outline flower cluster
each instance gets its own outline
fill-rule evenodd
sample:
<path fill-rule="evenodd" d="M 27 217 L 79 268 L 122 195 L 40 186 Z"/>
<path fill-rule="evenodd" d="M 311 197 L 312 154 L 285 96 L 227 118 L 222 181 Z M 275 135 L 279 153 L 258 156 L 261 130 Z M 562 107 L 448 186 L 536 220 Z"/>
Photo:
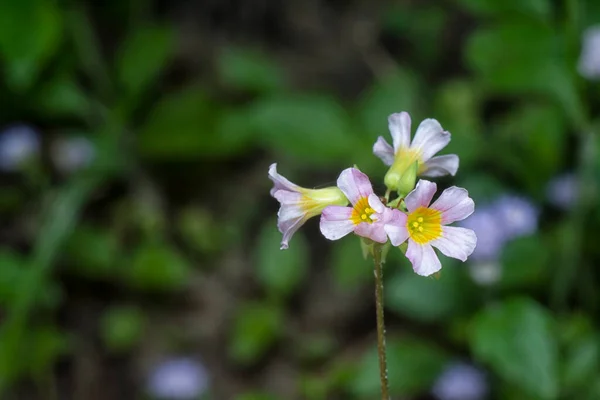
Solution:
<path fill-rule="evenodd" d="M 283 235 L 281 248 L 286 249 L 293 234 L 310 218 L 320 214 L 320 231 L 327 239 L 337 240 L 351 233 L 361 236 L 368 243 L 390 244 L 403 248 L 416 273 L 425 277 L 441 270 L 441 263 L 435 252 L 434 247 L 447 256 L 465 261 L 475 248 L 477 239 L 473 230 L 462 227 L 447 226 L 454 222 L 463 220 L 474 212 L 474 203 L 466 190 L 454 186 L 447 189 L 432 203 L 438 187 L 435 183 L 422 179 L 417 182 L 417 176 L 432 177 L 456 174 L 460 162 L 456 155 L 433 156 L 450 142 L 451 135 L 435 119 L 426 119 L 418 127 L 411 142 L 411 119 L 407 112 L 403 112 L 389 116 L 389 127 L 392 137 L 393 147 L 380 136 L 373 147 L 373 153 L 390 167 L 383 180 L 388 189 L 384 198 L 375 194 L 369 178 L 357 168 L 348 168 L 341 172 L 337 181 L 337 186 L 320 189 L 306 189 L 292 183 L 278 173 L 274 163 L 269 169 L 269 178 L 275 183 L 270 194 L 282 204 L 278 213 L 278 227 Z M 397 193 L 397 198 L 390 199 L 391 192 Z"/>

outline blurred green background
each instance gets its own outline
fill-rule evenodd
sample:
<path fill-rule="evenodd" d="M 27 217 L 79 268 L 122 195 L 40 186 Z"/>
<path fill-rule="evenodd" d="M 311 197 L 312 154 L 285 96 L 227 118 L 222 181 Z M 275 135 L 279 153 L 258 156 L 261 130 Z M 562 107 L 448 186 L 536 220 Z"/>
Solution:
<path fill-rule="evenodd" d="M 378 135 L 388 138 L 387 115 L 404 110 L 412 115 L 414 129 L 423 118 L 434 117 L 454 136 L 444 154 L 457 153 L 462 161 L 456 177 L 437 180 L 441 188 L 455 184 L 467 188 L 476 202 L 476 213 L 464 223 L 479 235 L 479 248 L 466 264 L 444 258 L 440 279 L 418 277 L 398 250 L 391 253 L 385 267 L 389 376 L 394 399 L 483 400 L 600 399 L 600 226 L 598 137 L 600 94 L 600 34 L 590 26 L 600 22 L 600 1 L 464 0 L 390 2 L 315 0 L 298 1 L 0 0 L 0 398 L 5 399 L 205 399 L 266 400 L 379 399 L 372 264 L 363 259 L 356 236 L 333 243 L 320 236 L 316 218 L 295 235 L 288 251 L 280 251 L 276 222 L 277 202 L 269 196 L 268 164 L 277 162 L 280 173 L 304 187 L 331 186 L 342 169 L 355 164 L 368 174 L 381 194 L 386 169 L 370 150 Z"/>

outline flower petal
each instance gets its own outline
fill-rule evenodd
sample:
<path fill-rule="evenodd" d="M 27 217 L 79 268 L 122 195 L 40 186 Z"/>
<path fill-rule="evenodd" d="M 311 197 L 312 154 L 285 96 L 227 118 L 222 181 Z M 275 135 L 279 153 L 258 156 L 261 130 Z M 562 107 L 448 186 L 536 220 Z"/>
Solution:
<path fill-rule="evenodd" d="M 362 222 L 355 226 L 354 231 L 357 235 L 368 238 L 374 241 L 379 243 L 383 243 L 387 242 L 387 235 L 384 229 L 384 224 L 378 221 L 371 223 Z"/>
<path fill-rule="evenodd" d="M 466 189 L 453 186 L 444 191 L 438 199 L 429 207 L 438 210 L 442 212 L 442 224 L 447 224 L 465 219 L 474 212 L 474 201 L 468 196 L 468 192 Z"/>
<path fill-rule="evenodd" d="M 283 235 L 280 247 L 281 251 L 289 248 L 289 242 L 297 230 L 303 225 L 306 220 L 304 216 L 300 216 L 294 219 L 282 220 L 278 220 L 278 229 Z"/>
<path fill-rule="evenodd" d="M 390 166 L 394 163 L 394 152 L 393 148 L 389 144 L 383 137 L 379 136 L 373 147 L 373 153 L 383 161 L 385 165 Z"/>
<path fill-rule="evenodd" d="M 431 245 L 439 249 L 446 256 L 458 259 L 464 262 L 475 249 L 477 242 L 477 237 L 474 231 L 467 228 L 443 226 L 442 229 L 442 235 L 441 237 L 430 242 Z"/>
<path fill-rule="evenodd" d="M 448 175 L 454 176 L 458 170 L 459 164 L 459 159 L 457 155 L 452 154 L 448 155 L 437 156 L 432 158 L 425 162 L 425 171 L 420 174 L 421 176 L 430 177 L 438 177 Z"/>
<path fill-rule="evenodd" d="M 384 229 L 390 239 L 392 245 L 397 246 L 401 244 L 407 240 L 409 236 L 409 233 L 406 227 L 407 216 L 403 213 L 398 210 L 393 210 L 394 220 L 386 224 L 385 225 Z"/>
<path fill-rule="evenodd" d="M 389 128 L 393 141 L 393 147 L 395 154 L 401 148 L 408 148 L 410 145 L 411 124 L 411 120 L 410 115 L 406 112 L 401 112 L 399 113 L 394 113 L 388 117 L 388 124 Z"/>
<path fill-rule="evenodd" d="M 368 200 L 369 206 L 377 213 L 383 213 L 386 208 L 386 207 L 381 201 L 378 196 L 373 193 L 373 194 L 369 195 Z"/>
<path fill-rule="evenodd" d="M 409 239 L 408 243 L 408 247 L 406 252 L 406 256 L 411 262 L 413 266 L 413 270 L 418 274 L 424 276 L 428 276 L 440 270 L 441 268 L 441 263 L 434 250 L 430 244 L 425 244 L 421 245 Z"/>
<path fill-rule="evenodd" d="M 367 176 L 356 168 L 346 168 L 340 175 L 337 181 L 337 185 L 350 201 L 354 205 L 360 198 L 367 197 L 374 192 L 373 191 L 371 184 Z"/>
<path fill-rule="evenodd" d="M 339 206 L 327 206 L 322 212 L 320 222 L 320 229 L 322 234 L 329 240 L 337 240 L 353 231 L 355 226 L 351 220 L 352 208 Z"/>
<path fill-rule="evenodd" d="M 276 165 L 278 164 L 274 163 L 270 165 L 268 173 L 269 178 L 274 182 L 274 187 L 270 191 L 271 196 L 274 196 L 275 192 L 279 190 L 283 189 L 295 192 L 300 191 L 301 187 L 294 184 L 284 177 L 277 173 Z"/>
<path fill-rule="evenodd" d="M 433 119 L 425 119 L 418 127 L 411 145 L 411 149 L 416 149 L 420 151 L 423 163 L 427 161 L 443 148 L 450 142 L 451 136 L 449 132 L 445 131 L 437 120 Z"/>
<path fill-rule="evenodd" d="M 279 230 L 283 235 L 281 245 L 281 249 L 287 249 L 289 246 L 289 241 L 295 232 L 303 225 L 306 220 L 315 215 L 307 215 L 306 211 L 302 208 L 303 197 L 302 194 L 285 190 L 277 190 L 273 196 L 282 204 L 278 212 L 278 218 L 277 225 Z"/>
<path fill-rule="evenodd" d="M 420 207 L 428 207 L 437 189 L 437 185 L 435 183 L 425 180 L 420 179 L 413 191 L 412 191 L 406 196 L 405 201 L 408 211 L 411 212 Z"/>

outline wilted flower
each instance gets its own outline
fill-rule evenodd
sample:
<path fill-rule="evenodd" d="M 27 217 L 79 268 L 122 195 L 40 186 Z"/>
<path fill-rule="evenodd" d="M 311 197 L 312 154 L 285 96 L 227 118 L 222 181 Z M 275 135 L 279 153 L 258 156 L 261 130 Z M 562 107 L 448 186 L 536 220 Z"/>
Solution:
<path fill-rule="evenodd" d="M 463 363 L 456 363 L 448 366 L 437 379 L 432 390 L 433 394 L 440 400 L 482 400 L 488 397 L 488 383 L 484 372 L 477 368 L 471 365 Z"/>
<path fill-rule="evenodd" d="M 40 152 L 40 141 L 38 132 L 28 125 L 19 124 L 6 128 L 0 135 L 0 168 L 7 171 L 12 171 L 17 169 Z"/>
<path fill-rule="evenodd" d="M 394 190 L 398 190 L 398 184 L 411 165 L 417 162 L 418 168 L 416 173 L 420 176 L 437 177 L 449 174 L 455 175 L 459 165 L 459 158 L 455 154 L 432 157 L 450 142 L 451 136 L 449 132 L 445 131 L 436 119 L 425 119 L 418 127 L 411 144 L 411 120 L 409 114 L 405 112 L 390 115 L 388 122 L 393 141 L 393 148 L 383 137 L 379 137 L 373 147 L 373 151 L 386 165 L 391 166 L 385 177 L 385 183 L 388 188 Z"/>
<path fill-rule="evenodd" d="M 320 222 L 320 228 L 322 233 L 327 239 L 336 240 L 352 232 L 358 235 L 380 243 L 387 243 L 387 236 L 383 226 L 402 214 L 397 210 L 393 210 L 385 206 L 374 193 L 370 182 L 367 176 L 356 168 L 348 168 L 341 173 L 337 181 L 338 187 L 352 203 L 352 207 L 330 206 L 323 210 Z"/>
<path fill-rule="evenodd" d="M 546 191 L 547 197 L 551 204 L 559 208 L 566 210 L 572 208 L 578 200 L 580 191 L 578 179 L 574 173 L 566 173 L 556 177 L 549 182 Z"/>
<path fill-rule="evenodd" d="M 190 358 L 175 358 L 160 364 L 151 374 L 149 378 L 147 390 L 154 397 L 160 399 L 181 400 L 196 399 L 208 389 L 208 377 L 207 372 L 203 366 L 198 362 Z"/>
<path fill-rule="evenodd" d="M 333 205 L 344 206 L 348 204 L 348 200 L 344 195 L 341 190 L 336 187 L 331 187 L 320 189 L 306 189 L 294 184 L 276 172 L 276 164 L 272 164 L 269 168 L 269 178 L 274 182 L 274 186 L 269 193 L 280 202 L 281 206 L 278 212 L 278 229 L 283 235 L 281 243 L 281 249 L 287 249 L 289 246 L 289 241 L 295 232 L 310 218 L 320 214 L 325 207 Z"/>
<path fill-rule="evenodd" d="M 453 186 L 445 190 L 435 202 L 429 205 L 437 189 L 437 184 L 421 179 L 414 190 L 406 196 L 405 201 L 408 211 L 408 215 L 400 213 L 401 217 L 386 225 L 385 229 L 391 241 L 392 245 L 397 246 L 408 239 L 407 258 L 411 261 L 414 270 L 418 275 L 428 276 L 440 270 L 441 264 L 432 246 L 438 248 L 444 255 L 464 261 L 473 251 L 477 242 L 477 237 L 472 230 L 459 227 L 450 227 L 446 225 L 466 218 L 474 212 L 474 202 L 468 195 L 467 190 Z"/>
<path fill-rule="evenodd" d="M 61 138 L 53 142 L 51 149 L 51 158 L 57 169 L 65 173 L 69 173 L 74 172 L 88 166 L 93 161 L 95 154 L 95 149 L 92 143 L 85 137 L 77 136 L 79 137 Z"/>
<path fill-rule="evenodd" d="M 504 195 L 497 200 L 494 204 L 499 218 L 498 220 L 499 224 L 496 229 L 502 229 L 507 238 L 510 239 L 534 233 L 537 229 L 539 212 L 535 205 L 525 198 L 512 195 Z"/>
<path fill-rule="evenodd" d="M 471 261 L 493 261 L 497 259 L 501 250 L 506 242 L 505 230 L 501 229 L 502 223 L 497 212 L 495 207 L 488 205 L 478 206 L 478 210 L 469 218 L 461 222 L 460 226 L 473 230 L 477 236 L 477 245 L 471 256 Z"/>
<path fill-rule="evenodd" d="M 598 79 L 600 76 L 600 24 L 587 28 L 583 34 L 581 52 L 578 64 L 578 72 L 584 77 L 588 79 Z"/>

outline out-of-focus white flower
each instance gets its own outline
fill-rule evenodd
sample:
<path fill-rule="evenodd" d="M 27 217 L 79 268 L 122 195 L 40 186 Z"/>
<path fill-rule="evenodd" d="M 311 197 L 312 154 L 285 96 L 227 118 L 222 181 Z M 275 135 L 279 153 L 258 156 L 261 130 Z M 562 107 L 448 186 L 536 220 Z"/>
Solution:
<path fill-rule="evenodd" d="M 453 363 L 448 366 L 437 379 L 432 390 L 433 394 L 440 400 L 482 400 L 487 398 L 488 392 L 488 383 L 484 372 L 477 368 L 469 364 L 463 363 Z"/>
<path fill-rule="evenodd" d="M 184 357 L 169 360 L 157 366 L 155 370 L 150 375 L 147 388 L 149 393 L 153 398 L 169 400 L 186 400 L 197 399 L 208 389 L 209 381 L 207 372 L 203 365 L 194 359 Z"/>
<path fill-rule="evenodd" d="M 566 210 L 574 206 L 578 199 L 580 191 L 579 184 L 576 175 L 572 173 L 566 173 L 556 177 L 549 182 L 546 189 L 546 194 L 550 203 L 559 208 Z"/>
<path fill-rule="evenodd" d="M 486 286 L 495 284 L 500 280 L 502 273 L 502 267 L 498 261 L 494 260 L 488 260 L 490 261 L 478 262 L 469 264 L 469 273 L 473 281 L 482 286 Z"/>
<path fill-rule="evenodd" d="M 40 149 L 40 138 L 38 132 L 28 125 L 23 124 L 19 124 L 8 127 L 0 133 L 0 169 L 7 171 L 13 171 L 18 169 L 25 163 L 30 160 L 38 154 Z"/>
<path fill-rule="evenodd" d="M 583 35 L 581 52 L 578 64 L 578 72 L 584 77 L 592 80 L 600 78 L 600 25 L 595 25 L 586 29 Z"/>
<path fill-rule="evenodd" d="M 512 195 L 504 195 L 497 200 L 494 205 L 499 216 L 500 227 L 509 240 L 510 239 L 531 234 L 537 231 L 539 210 L 534 204 L 525 198 Z"/>
<path fill-rule="evenodd" d="M 81 136 L 76 137 L 60 138 L 53 143 L 51 149 L 51 157 L 54 164 L 58 170 L 64 173 L 72 173 L 88 166 L 93 160 L 95 156 L 95 148 L 91 141 L 86 138 Z"/>

